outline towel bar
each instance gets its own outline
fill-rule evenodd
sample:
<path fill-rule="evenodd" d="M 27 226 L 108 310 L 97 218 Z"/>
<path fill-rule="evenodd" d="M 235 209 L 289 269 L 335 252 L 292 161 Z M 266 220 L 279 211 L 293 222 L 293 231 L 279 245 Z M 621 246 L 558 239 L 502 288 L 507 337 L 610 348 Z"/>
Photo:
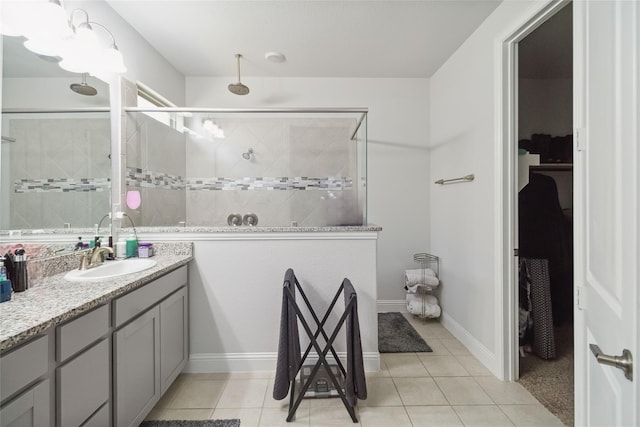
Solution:
<path fill-rule="evenodd" d="M 435 181 L 435 184 L 440 184 L 442 185 L 447 183 L 456 182 L 461 182 L 459 181 L 466 182 L 473 181 L 475 178 L 474 174 L 470 174 L 465 176 L 457 178 L 447 179 L 442 179 Z"/>

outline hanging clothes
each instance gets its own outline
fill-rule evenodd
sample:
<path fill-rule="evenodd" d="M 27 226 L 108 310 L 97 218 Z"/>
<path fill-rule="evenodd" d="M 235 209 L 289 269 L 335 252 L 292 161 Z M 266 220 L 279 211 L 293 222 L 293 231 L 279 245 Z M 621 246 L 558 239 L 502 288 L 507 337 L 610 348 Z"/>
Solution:
<path fill-rule="evenodd" d="M 573 284 L 573 262 L 571 254 L 572 243 L 567 233 L 566 221 L 559 200 L 557 186 L 554 179 L 546 175 L 535 173 L 531 173 L 529 184 L 519 192 L 519 256 L 524 258 L 547 259 L 548 263 L 551 297 L 554 315 L 554 324 L 560 324 L 564 321 L 571 319 L 572 314 Z"/>
<path fill-rule="evenodd" d="M 520 336 L 520 345 L 532 344 L 532 348 L 535 354 L 544 359 L 551 359 L 556 357 L 556 350 L 553 323 L 553 312 L 551 298 L 548 260 L 542 259 L 520 258 L 520 270 L 519 279 L 520 295 L 520 322 L 519 326 Z"/>

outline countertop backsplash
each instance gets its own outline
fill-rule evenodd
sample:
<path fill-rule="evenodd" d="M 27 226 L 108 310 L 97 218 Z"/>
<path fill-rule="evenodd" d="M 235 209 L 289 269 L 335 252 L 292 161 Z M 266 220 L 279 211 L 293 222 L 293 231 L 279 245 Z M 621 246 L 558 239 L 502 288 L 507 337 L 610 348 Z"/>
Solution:
<path fill-rule="evenodd" d="M 75 252 L 72 250 L 73 246 L 68 243 L 48 243 L 44 244 L 34 243 L 18 243 L 16 244 L 4 244 L 0 245 L 0 253 L 3 257 L 8 251 L 14 252 L 16 248 L 24 248 L 27 256 L 27 263 L 28 283 L 29 289 L 38 286 L 47 277 L 62 273 L 77 268 L 79 264 L 79 259 L 81 252 Z"/>
<path fill-rule="evenodd" d="M 80 261 L 80 256 L 88 249 L 80 251 L 74 251 L 71 243 L 28 243 L 8 244 L 0 244 L 0 254 L 5 255 L 10 249 L 12 253 L 17 248 L 24 248 L 27 255 L 27 260 L 28 284 L 29 288 L 37 287 L 48 277 L 63 273 L 78 268 Z M 191 242 L 153 242 L 155 255 L 191 255 Z"/>

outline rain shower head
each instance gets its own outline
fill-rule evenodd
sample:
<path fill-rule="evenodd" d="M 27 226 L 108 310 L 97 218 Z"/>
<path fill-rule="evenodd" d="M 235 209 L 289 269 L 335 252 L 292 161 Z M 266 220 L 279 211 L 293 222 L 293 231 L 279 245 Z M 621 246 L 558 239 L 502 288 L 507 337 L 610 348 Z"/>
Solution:
<path fill-rule="evenodd" d="M 237 83 L 233 83 L 228 85 L 228 90 L 232 93 L 238 95 L 245 95 L 250 92 L 249 88 L 245 85 L 241 83 L 240 74 L 240 58 L 243 56 L 240 54 L 235 54 L 236 59 L 237 59 L 238 81 Z"/>
<path fill-rule="evenodd" d="M 82 73 L 82 83 L 74 83 L 70 85 L 70 89 L 75 92 L 82 95 L 89 96 L 93 96 L 97 94 L 97 89 L 91 86 L 86 83 L 86 79 L 87 73 Z"/>

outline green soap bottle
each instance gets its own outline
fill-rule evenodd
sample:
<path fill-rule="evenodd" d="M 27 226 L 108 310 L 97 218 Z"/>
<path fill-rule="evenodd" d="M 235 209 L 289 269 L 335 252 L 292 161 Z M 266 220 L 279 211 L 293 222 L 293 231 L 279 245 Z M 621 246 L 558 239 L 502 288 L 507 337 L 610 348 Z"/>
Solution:
<path fill-rule="evenodd" d="M 129 236 L 126 241 L 126 257 L 128 258 L 137 256 L 137 251 L 138 243 L 134 236 Z"/>

